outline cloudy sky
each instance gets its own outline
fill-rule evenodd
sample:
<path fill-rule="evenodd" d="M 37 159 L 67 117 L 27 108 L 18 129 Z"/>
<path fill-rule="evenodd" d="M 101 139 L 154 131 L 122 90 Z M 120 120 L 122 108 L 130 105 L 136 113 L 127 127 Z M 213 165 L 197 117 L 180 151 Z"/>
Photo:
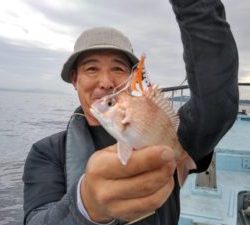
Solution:
<path fill-rule="evenodd" d="M 143 52 L 147 54 L 146 66 L 151 78 L 155 83 L 159 83 L 163 86 L 179 85 L 183 81 L 185 74 L 179 30 L 168 0 L 128 0 L 124 1 L 110 0 L 44 0 L 40 1 L 32 0 L 9 0 L 2 3 L 0 9 L 0 88 L 36 89 L 55 90 L 70 92 L 73 88 L 68 84 L 64 83 L 60 78 L 60 72 L 63 64 L 73 49 L 74 41 L 83 30 L 95 26 L 112 26 L 121 30 L 131 39 L 136 55 L 140 56 Z M 239 49 L 240 63 L 239 78 L 240 82 L 250 82 L 250 27 L 249 22 L 250 0 L 223 0 L 227 14 L 227 18 L 230 24 Z"/>

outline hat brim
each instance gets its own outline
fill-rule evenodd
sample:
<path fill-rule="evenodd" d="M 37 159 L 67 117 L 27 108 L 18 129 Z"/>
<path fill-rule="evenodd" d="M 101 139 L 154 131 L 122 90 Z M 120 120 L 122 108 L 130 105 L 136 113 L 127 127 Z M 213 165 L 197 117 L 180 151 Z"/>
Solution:
<path fill-rule="evenodd" d="M 82 51 L 76 52 L 70 56 L 66 62 L 64 64 L 61 74 L 62 79 L 66 82 L 71 83 L 71 79 L 72 71 L 74 65 L 78 57 L 84 53 L 86 53 L 92 50 L 116 50 L 125 54 L 131 62 L 133 66 L 137 64 L 139 60 L 138 59 L 135 55 L 130 52 L 127 51 L 116 47 L 114 46 L 104 46 L 98 45 L 84 50 Z"/>

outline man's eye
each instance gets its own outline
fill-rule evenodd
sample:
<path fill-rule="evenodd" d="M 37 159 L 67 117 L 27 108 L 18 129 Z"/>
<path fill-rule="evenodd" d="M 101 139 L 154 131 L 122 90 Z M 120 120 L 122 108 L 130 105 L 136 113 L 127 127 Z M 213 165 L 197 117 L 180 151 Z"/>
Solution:
<path fill-rule="evenodd" d="M 95 67 L 87 67 L 85 70 L 89 72 L 96 72 L 98 69 Z"/>
<path fill-rule="evenodd" d="M 127 69 L 120 67 L 115 67 L 114 66 L 113 71 L 118 72 L 126 73 L 129 71 Z"/>
<path fill-rule="evenodd" d="M 113 70 L 116 71 L 123 71 L 123 69 L 119 67 L 114 67 Z"/>

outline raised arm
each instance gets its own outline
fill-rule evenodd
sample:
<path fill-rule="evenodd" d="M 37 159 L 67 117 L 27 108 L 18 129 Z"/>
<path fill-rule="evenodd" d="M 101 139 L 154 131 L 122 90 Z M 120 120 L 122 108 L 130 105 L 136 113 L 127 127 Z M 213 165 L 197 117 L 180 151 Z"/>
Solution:
<path fill-rule="evenodd" d="M 203 170 L 210 161 L 212 154 L 214 148 L 219 141 L 232 125 L 236 117 L 238 109 L 238 57 L 237 48 L 228 23 L 226 22 L 224 7 L 220 0 L 171 0 L 172 5 L 180 28 L 184 51 L 183 55 L 186 66 L 187 78 L 191 93 L 191 98 L 179 111 L 181 120 L 178 132 L 180 140 L 183 146 L 196 161 L 199 169 Z"/>

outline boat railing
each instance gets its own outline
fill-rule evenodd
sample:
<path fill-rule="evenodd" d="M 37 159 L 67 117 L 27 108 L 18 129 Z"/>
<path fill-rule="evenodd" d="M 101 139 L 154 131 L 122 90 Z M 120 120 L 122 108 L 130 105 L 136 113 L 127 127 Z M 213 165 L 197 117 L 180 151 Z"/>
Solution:
<path fill-rule="evenodd" d="M 190 97 L 190 93 L 189 86 L 187 85 L 182 85 L 180 86 L 175 86 L 162 88 L 162 91 L 168 94 L 169 100 L 170 98 L 171 103 L 176 110 L 179 108 L 188 101 Z M 197 175 L 196 180 L 196 187 L 217 189 L 216 168 L 216 154 L 214 154 L 212 161 L 208 169 L 204 172 Z M 239 88 L 239 93 L 240 97 L 239 106 L 239 114 L 246 115 L 250 115 L 250 83 L 248 83 L 240 82 L 239 84 L 238 82 Z"/>
<path fill-rule="evenodd" d="M 189 86 L 187 85 L 179 85 L 181 86 L 177 86 L 165 87 L 161 89 L 164 92 L 169 94 L 169 96 L 168 96 L 170 100 L 172 105 L 177 109 L 183 105 L 190 97 L 190 93 Z M 250 114 L 250 83 L 244 82 L 240 82 L 239 84 L 238 82 L 239 88 L 240 97 L 239 108 L 239 114 L 246 114 L 244 115 Z"/>

